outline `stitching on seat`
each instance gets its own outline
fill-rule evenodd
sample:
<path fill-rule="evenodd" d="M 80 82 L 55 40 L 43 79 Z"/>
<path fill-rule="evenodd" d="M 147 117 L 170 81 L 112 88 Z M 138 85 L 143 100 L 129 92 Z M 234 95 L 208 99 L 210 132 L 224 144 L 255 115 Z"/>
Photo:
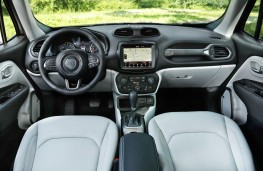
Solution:
<path fill-rule="evenodd" d="M 76 138 L 83 139 L 88 139 L 92 141 L 92 143 L 93 141 L 95 145 L 99 148 L 100 148 L 96 142 L 91 138 L 87 137 L 59 137 L 55 138 L 51 138 L 45 141 L 39 145 L 40 146 L 36 148 L 39 149 L 42 145 L 51 140 L 58 139 L 68 139 L 66 138 L 71 139 L 78 139 Z"/>
<path fill-rule="evenodd" d="M 105 136 L 108 130 L 110 123 L 109 121 L 108 124 L 105 130 L 103 137 L 103 139 L 100 146 L 102 145 L 105 138 Z"/>
<path fill-rule="evenodd" d="M 194 132 L 195 131 L 191 132 L 184 132 L 173 134 L 168 142 L 168 145 L 172 139 L 177 135 L 183 134 L 194 133 L 207 133 L 214 134 L 218 136 L 228 142 L 230 142 L 228 140 L 219 134 L 215 133 L 216 132 L 206 131 L 198 131 Z"/>
<path fill-rule="evenodd" d="M 27 158 L 30 156 L 29 152 L 30 154 L 30 150 L 27 150 L 25 155 L 26 157 L 25 158 L 26 162 L 25 160 L 24 166 L 22 170 L 25 171 L 23 170 L 27 169 L 27 164 L 28 162 L 26 161 L 30 160 Z M 29 142 L 27 147 L 32 148 L 31 144 L 33 141 L 35 137 L 37 139 L 38 132 L 36 132 L 35 135 L 32 136 L 30 140 L 30 144 Z M 31 168 L 32 170 L 33 166 L 35 158 L 35 152 L 34 154 L 33 160 Z"/>
<path fill-rule="evenodd" d="M 229 140 L 229 144 L 232 154 L 232 155 L 234 159 L 235 164 L 237 168 L 238 171 L 237 163 L 236 163 L 234 155 L 230 141 L 231 140 Z M 226 132 L 228 139 L 229 139 L 228 129 L 227 128 L 226 124 L 225 117 L 222 117 L 225 119 L 223 119 L 226 131 Z"/>
<path fill-rule="evenodd" d="M 105 132 L 103 136 L 103 139 L 100 146 L 100 150 L 99 157 L 97 161 L 97 166 L 96 170 L 98 170 L 99 158 L 100 160 L 101 152 L 101 148 L 106 136 L 105 136 L 108 131 L 108 130 L 110 123 L 109 121 L 108 124 L 106 128 Z M 103 164 L 104 161 L 104 157 L 105 157 L 104 155 L 102 162 Z"/>
<path fill-rule="evenodd" d="M 245 170 L 247 170 L 245 166 L 245 161 L 243 157 L 242 149 L 239 147 L 241 147 L 238 139 L 234 131 L 232 131 L 232 132 L 236 139 L 238 144 L 239 149 L 240 149 L 241 156 L 243 163 L 242 161 Z M 225 127 L 227 132 L 227 137 L 228 135 L 228 131 L 225 119 L 225 118 L 224 116 Z M 230 141 L 229 142 L 232 153 L 234 159 L 235 159 L 234 154 L 232 150 L 232 147 Z M 235 163 L 238 170 L 238 168 L 236 162 L 235 160 Z M 231 130 L 232 129 L 228 130 L 231 131 Z"/>
<path fill-rule="evenodd" d="M 33 160 L 31 169 L 33 169 L 34 164 L 35 160 L 35 158 L 37 147 L 38 138 L 39 130 L 39 123 L 36 123 L 37 127 L 36 141 L 36 145 L 34 146 L 36 147 Z"/>
<path fill-rule="evenodd" d="M 160 132 L 163 138 L 167 145 L 170 158 L 171 160 L 172 158 L 170 151 L 170 150 L 166 141 L 164 135 L 159 126 L 156 120 L 154 118 L 153 120 L 155 123 L 157 127 L 157 128 Z M 175 167 L 173 161 L 172 162 L 173 170 L 175 170 Z M 162 141 L 161 140 L 161 142 L 162 142 Z"/>

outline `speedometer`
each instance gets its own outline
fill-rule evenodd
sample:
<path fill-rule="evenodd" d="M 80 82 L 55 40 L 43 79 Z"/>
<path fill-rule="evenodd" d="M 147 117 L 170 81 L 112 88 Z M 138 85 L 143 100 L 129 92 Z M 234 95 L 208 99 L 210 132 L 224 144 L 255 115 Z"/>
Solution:
<path fill-rule="evenodd" d="M 73 43 L 69 42 L 67 42 L 63 43 L 60 47 L 60 51 L 63 51 L 71 49 L 75 49 L 75 47 Z"/>

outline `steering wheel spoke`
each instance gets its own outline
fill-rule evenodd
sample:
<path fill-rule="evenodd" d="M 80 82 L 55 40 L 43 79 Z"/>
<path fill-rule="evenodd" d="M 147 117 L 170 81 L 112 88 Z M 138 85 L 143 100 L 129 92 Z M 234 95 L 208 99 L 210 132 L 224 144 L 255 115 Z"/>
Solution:
<path fill-rule="evenodd" d="M 94 68 L 99 66 L 100 62 L 99 58 L 95 55 L 90 55 L 88 58 L 88 63 L 89 61 L 88 66 L 90 68 Z"/>
<path fill-rule="evenodd" d="M 44 63 L 44 66 L 43 66 L 46 71 L 53 72 L 57 72 L 56 63 L 56 58 L 52 58 L 50 59 L 46 59 Z"/>
<path fill-rule="evenodd" d="M 71 91 L 74 90 L 78 90 L 80 88 L 82 80 L 80 78 L 77 82 L 77 83 L 72 82 L 67 79 L 65 79 L 65 81 L 66 89 Z"/>

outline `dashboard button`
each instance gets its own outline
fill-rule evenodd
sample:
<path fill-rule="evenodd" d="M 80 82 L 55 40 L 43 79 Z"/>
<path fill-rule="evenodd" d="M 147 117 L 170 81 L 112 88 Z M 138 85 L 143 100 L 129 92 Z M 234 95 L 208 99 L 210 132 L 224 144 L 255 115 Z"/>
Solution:
<path fill-rule="evenodd" d="M 148 91 L 150 91 L 150 93 L 153 89 L 153 87 L 152 86 L 148 86 Z"/>
<path fill-rule="evenodd" d="M 140 87 L 139 86 L 135 86 L 135 91 L 138 91 L 136 92 L 140 91 Z"/>
<path fill-rule="evenodd" d="M 145 105 L 147 100 L 145 99 L 147 98 L 138 98 L 138 104 L 141 105 Z"/>
<path fill-rule="evenodd" d="M 127 86 L 123 86 L 122 88 L 125 92 L 126 90 L 127 92 L 128 88 Z"/>
<path fill-rule="evenodd" d="M 32 70 L 35 71 L 39 71 L 38 62 L 36 61 L 34 61 L 31 65 Z"/>
<path fill-rule="evenodd" d="M 150 105 L 154 105 L 154 101 L 153 98 L 149 97 L 151 98 L 147 98 L 147 104 Z"/>

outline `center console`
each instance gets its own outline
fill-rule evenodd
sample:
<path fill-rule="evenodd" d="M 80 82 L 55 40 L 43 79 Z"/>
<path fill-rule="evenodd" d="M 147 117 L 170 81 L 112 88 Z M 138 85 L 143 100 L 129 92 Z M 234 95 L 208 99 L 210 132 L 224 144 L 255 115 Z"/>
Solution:
<path fill-rule="evenodd" d="M 153 42 L 137 41 L 121 42 L 118 47 L 118 63 L 121 73 L 114 73 L 114 100 L 115 110 L 117 125 L 121 128 L 124 135 L 129 133 L 136 132 L 144 132 L 147 125 L 150 119 L 155 115 L 156 105 L 156 93 L 158 89 L 160 82 L 160 75 L 153 71 L 156 65 L 158 54 L 157 45 Z"/>
<path fill-rule="evenodd" d="M 150 135 L 142 133 L 132 133 L 134 134 L 129 134 L 122 137 L 120 141 L 119 155 L 119 171 L 160 171 L 161 169 L 160 162 L 159 164 L 158 154 L 154 140 Z"/>

